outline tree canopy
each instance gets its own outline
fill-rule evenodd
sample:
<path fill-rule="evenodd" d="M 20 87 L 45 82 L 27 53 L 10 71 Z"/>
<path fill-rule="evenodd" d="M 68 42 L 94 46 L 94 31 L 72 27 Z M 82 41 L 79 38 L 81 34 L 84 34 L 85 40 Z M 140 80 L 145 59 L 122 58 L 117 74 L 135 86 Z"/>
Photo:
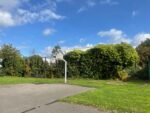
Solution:
<path fill-rule="evenodd" d="M 143 67 L 147 66 L 147 63 L 150 58 L 150 39 L 147 39 L 147 40 L 143 42 L 138 46 L 137 47 L 136 49 L 139 55 L 140 59 L 140 65 Z"/>
<path fill-rule="evenodd" d="M 98 45 L 90 49 L 85 52 L 77 50 L 72 51 L 68 53 L 65 55 L 65 59 L 68 61 L 69 73 L 72 75 L 79 77 L 84 77 L 98 79 L 103 79 L 116 78 L 120 75 L 118 75 L 119 71 L 121 71 L 129 67 L 135 65 L 133 64 L 138 63 L 139 59 L 138 55 L 135 49 L 130 45 L 125 43 L 120 43 L 122 44 L 108 45 Z"/>

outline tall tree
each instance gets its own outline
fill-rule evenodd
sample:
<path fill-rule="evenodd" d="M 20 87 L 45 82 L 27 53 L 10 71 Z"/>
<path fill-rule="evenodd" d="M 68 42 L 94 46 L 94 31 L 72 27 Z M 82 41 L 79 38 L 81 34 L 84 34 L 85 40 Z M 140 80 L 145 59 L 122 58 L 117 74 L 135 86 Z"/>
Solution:
<path fill-rule="evenodd" d="M 37 76 L 37 77 L 41 76 L 42 73 L 43 75 L 42 70 L 43 60 L 41 56 L 37 55 L 32 55 L 34 56 L 31 56 L 28 58 L 29 66 L 31 69 L 31 75 L 33 76 Z"/>
<path fill-rule="evenodd" d="M 23 73 L 24 63 L 23 57 L 22 59 L 20 52 L 15 48 L 11 45 L 4 45 L 1 47 L 0 54 L 0 58 L 3 59 L 2 64 L 2 70 L 3 74 L 8 75 L 14 75 L 12 76 L 20 75 L 20 77 Z"/>
<path fill-rule="evenodd" d="M 148 61 L 150 57 L 150 39 L 147 39 L 147 40 L 141 43 L 136 49 L 140 57 L 140 65 L 143 67 L 147 66 Z"/>
<path fill-rule="evenodd" d="M 141 43 L 136 49 L 139 55 L 140 59 L 140 65 L 142 68 L 143 69 L 139 72 L 138 76 L 139 74 L 139 78 L 144 79 L 148 79 L 148 62 L 150 59 L 150 39 L 147 39 L 147 40 Z"/>
<path fill-rule="evenodd" d="M 62 61 L 57 59 L 55 63 L 53 64 L 51 64 L 51 65 L 53 69 L 53 71 L 54 77 L 60 78 L 60 77 L 64 76 L 64 62 L 62 62 Z M 58 45 L 54 46 L 54 47 L 52 51 L 51 57 L 53 58 L 57 57 L 55 56 L 60 53 L 61 51 L 62 53 L 61 47 Z"/>
<path fill-rule="evenodd" d="M 59 45 L 55 45 L 57 46 L 53 46 L 55 47 L 53 48 L 51 57 L 53 58 L 61 51 L 61 47 Z"/>

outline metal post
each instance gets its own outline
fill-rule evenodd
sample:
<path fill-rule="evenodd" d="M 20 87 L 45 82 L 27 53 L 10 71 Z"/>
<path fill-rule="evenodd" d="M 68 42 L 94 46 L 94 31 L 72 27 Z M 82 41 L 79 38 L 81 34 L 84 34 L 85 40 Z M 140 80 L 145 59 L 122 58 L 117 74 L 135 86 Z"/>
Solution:
<path fill-rule="evenodd" d="M 65 85 L 67 82 L 67 61 L 63 59 L 62 59 L 65 63 Z"/>
<path fill-rule="evenodd" d="M 67 82 L 67 61 L 65 61 L 65 85 Z"/>
<path fill-rule="evenodd" d="M 67 61 L 64 59 L 59 59 L 62 60 L 65 62 L 65 73 L 64 82 L 66 85 L 67 81 Z"/>

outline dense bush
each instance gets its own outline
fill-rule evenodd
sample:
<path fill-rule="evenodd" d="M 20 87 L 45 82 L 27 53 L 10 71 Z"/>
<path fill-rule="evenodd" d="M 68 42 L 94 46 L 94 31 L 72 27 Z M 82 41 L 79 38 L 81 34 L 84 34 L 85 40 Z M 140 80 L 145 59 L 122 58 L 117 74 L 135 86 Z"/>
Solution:
<path fill-rule="evenodd" d="M 119 79 L 123 81 L 127 81 L 128 77 L 129 77 L 127 72 L 124 70 L 120 70 L 122 71 L 118 71 L 118 73 Z"/>
<path fill-rule="evenodd" d="M 116 50 L 113 45 L 99 45 L 95 47 L 89 50 L 88 50 L 87 54 L 90 54 L 88 55 L 92 57 L 90 58 L 92 63 L 91 66 L 91 70 L 96 79 L 102 79 L 113 78 L 113 76 L 118 76 L 116 75 L 117 71 L 117 66 L 119 62 L 120 58 L 119 60 L 119 56 Z"/>
<path fill-rule="evenodd" d="M 1 70 L 1 74 L 14 76 L 18 75 L 19 76 L 23 75 L 24 65 L 25 65 L 24 61 L 19 52 L 19 51 L 12 47 L 12 45 L 4 45 L 1 47 L 0 54 L 0 58 L 3 59 L 2 66 L 3 68 Z"/>
<path fill-rule="evenodd" d="M 14 76 L 21 76 L 23 77 L 25 76 L 32 77 L 30 76 L 35 77 L 50 77 L 51 71 L 51 69 L 47 61 L 43 61 L 42 57 L 41 57 L 38 55 L 34 55 L 29 57 L 23 58 L 18 50 L 11 45 L 3 45 L 1 48 L 0 53 L 0 57 L 2 60 L 2 64 L 1 62 L 2 67 L 0 69 L 1 75 Z"/>
<path fill-rule="evenodd" d="M 147 39 L 147 40 L 141 43 L 136 49 L 139 55 L 140 59 L 140 63 L 138 64 L 143 68 L 139 71 L 138 76 L 140 79 L 142 78 L 143 79 L 148 79 L 148 62 L 150 59 L 150 39 Z"/>
<path fill-rule="evenodd" d="M 122 75 L 121 71 L 133 65 L 138 62 L 139 58 L 138 59 L 138 55 L 134 48 L 131 45 L 123 43 L 122 44 L 110 45 L 98 45 L 93 48 L 90 49 L 85 52 L 76 50 L 70 52 L 66 54 L 65 58 L 68 62 L 68 66 L 69 70 L 68 73 L 77 77 L 80 75 L 80 77 L 89 78 L 99 79 L 103 79 L 116 78 L 116 77 L 120 78 L 119 74 L 120 75 Z M 123 74 L 125 75 L 124 72 Z"/>
<path fill-rule="evenodd" d="M 139 62 L 139 58 L 138 54 L 134 48 L 130 45 L 125 43 L 120 43 L 122 44 L 116 44 L 115 47 L 116 48 L 120 58 L 120 63 L 123 69 L 128 68 L 126 67 L 130 67 L 137 64 Z"/>
<path fill-rule="evenodd" d="M 80 73 L 80 77 L 85 78 L 95 78 L 95 76 L 93 76 L 93 72 L 91 71 L 92 65 L 92 61 L 90 55 L 89 56 L 88 51 L 84 52 L 82 52 L 80 58 L 80 64 L 79 69 Z"/>
<path fill-rule="evenodd" d="M 50 64 L 52 65 L 53 73 L 53 77 L 58 78 L 63 78 L 64 76 L 65 69 L 64 66 L 64 64 L 65 66 L 64 61 L 60 60 L 57 60 L 55 64 Z"/>
<path fill-rule="evenodd" d="M 79 50 L 76 50 L 72 51 L 68 53 L 64 56 L 64 60 L 65 58 L 68 62 L 68 73 L 69 71 L 68 76 L 71 77 L 79 77 L 80 75 L 80 59 L 83 52 Z"/>
<path fill-rule="evenodd" d="M 148 61 L 150 58 L 150 39 L 147 39 L 147 40 L 141 43 L 136 49 L 139 55 L 140 59 L 140 66 L 145 67 L 147 66 L 148 62 Z"/>

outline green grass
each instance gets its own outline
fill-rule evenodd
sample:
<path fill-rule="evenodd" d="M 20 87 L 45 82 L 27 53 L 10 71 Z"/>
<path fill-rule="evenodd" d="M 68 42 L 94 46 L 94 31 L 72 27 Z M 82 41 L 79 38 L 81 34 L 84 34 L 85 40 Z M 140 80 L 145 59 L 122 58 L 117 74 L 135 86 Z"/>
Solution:
<path fill-rule="evenodd" d="M 74 103 L 88 105 L 95 107 L 101 110 L 106 111 L 117 113 L 150 113 L 150 84 L 145 82 L 125 82 L 106 80 L 98 80 L 100 81 L 92 80 L 70 80 L 69 83 L 71 84 L 85 86 L 96 88 L 96 89 L 83 93 L 70 97 L 66 98 L 61 101 L 63 101 L 71 103 Z"/>
<path fill-rule="evenodd" d="M 17 77 L 0 77 L 0 85 L 11 84 L 24 84 L 28 83 L 41 84 L 46 84 L 59 83 L 63 83 L 63 79 L 54 79 L 40 78 L 31 78 Z"/>

